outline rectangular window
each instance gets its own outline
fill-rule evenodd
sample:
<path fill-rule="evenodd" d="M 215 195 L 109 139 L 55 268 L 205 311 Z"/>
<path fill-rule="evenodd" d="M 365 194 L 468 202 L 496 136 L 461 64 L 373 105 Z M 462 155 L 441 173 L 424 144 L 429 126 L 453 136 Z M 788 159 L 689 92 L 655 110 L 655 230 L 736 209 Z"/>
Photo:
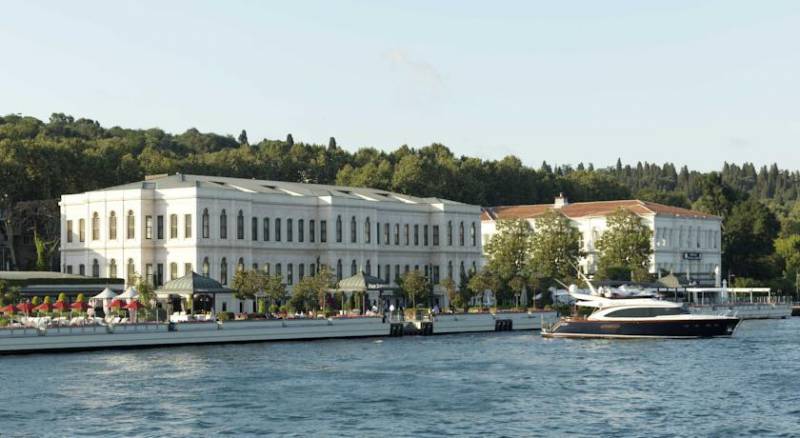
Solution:
<path fill-rule="evenodd" d="M 145 238 L 148 239 L 152 239 L 153 237 L 153 220 L 152 216 L 147 215 L 145 218 Z"/>
<path fill-rule="evenodd" d="M 293 240 L 293 219 L 289 218 L 288 220 L 287 218 L 287 242 L 292 242 Z"/>
<path fill-rule="evenodd" d="M 252 217 L 251 220 L 251 238 L 254 242 L 258 240 L 258 218 L 256 217 Z"/>
<path fill-rule="evenodd" d="M 281 219 L 276 217 L 275 222 L 275 241 L 280 243 L 281 239 Z"/>
<path fill-rule="evenodd" d="M 158 215 L 157 218 L 157 239 L 163 239 L 164 237 L 164 218 L 162 215 Z"/>
<path fill-rule="evenodd" d="M 145 280 L 148 284 L 153 285 L 154 278 L 153 275 L 153 265 L 151 264 L 146 264 L 145 267 Z"/>
<path fill-rule="evenodd" d="M 192 215 L 190 214 L 185 214 L 184 217 L 184 239 L 188 239 L 192 237 Z"/>
<path fill-rule="evenodd" d="M 376 244 L 379 245 L 380 245 L 381 241 L 381 226 L 380 222 L 377 222 L 376 225 Z"/>
<path fill-rule="evenodd" d="M 177 215 L 173 214 L 174 215 L 170 215 L 170 239 L 174 239 L 178 238 L 178 219 Z"/>
<path fill-rule="evenodd" d="M 316 266 L 314 263 L 310 263 L 312 264 L 309 264 L 309 269 L 311 277 L 312 276 L 316 276 Z"/>
<path fill-rule="evenodd" d="M 313 220 L 309 220 L 309 242 L 314 243 L 316 239 L 315 232 L 315 220 L 311 219 Z"/>
<path fill-rule="evenodd" d="M 438 225 L 434 225 L 433 228 L 433 246 L 438 246 L 439 244 L 439 227 Z"/>
<path fill-rule="evenodd" d="M 263 240 L 265 241 L 269 241 L 270 239 L 270 219 L 268 218 L 263 218 Z"/>
<path fill-rule="evenodd" d="M 420 225 L 416 224 L 414 226 L 414 245 L 417 246 L 419 245 L 419 226 Z"/>
<path fill-rule="evenodd" d="M 67 224 L 67 228 L 66 232 L 67 242 L 69 243 L 73 242 L 73 221 L 68 219 Z"/>
<path fill-rule="evenodd" d="M 391 244 L 390 237 L 390 225 L 391 224 L 388 223 L 384 224 L 384 240 L 386 245 L 390 245 Z"/>
<path fill-rule="evenodd" d="M 304 242 L 305 237 L 304 234 L 304 219 L 299 219 L 298 222 L 298 242 Z"/>
<path fill-rule="evenodd" d="M 301 264 L 298 264 L 298 279 L 301 279 L 305 277 L 305 266 L 303 263 L 299 263 Z"/>
<path fill-rule="evenodd" d="M 79 241 L 81 242 L 85 242 L 85 219 L 79 219 Z"/>
<path fill-rule="evenodd" d="M 398 264 L 395 265 L 394 276 L 394 281 L 396 284 L 399 283 L 400 275 L 400 265 Z"/>
<path fill-rule="evenodd" d="M 410 265 L 406 264 L 404 268 L 404 273 L 409 273 L 410 271 Z"/>
<path fill-rule="evenodd" d="M 163 284 L 164 272 L 164 266 L 161 262 L 157 264 L 156 277 L 156 286 L 162 286 Z"/>
<path fill-rule="evenodd" d="M 71 274 L 73 273 L 73 266 L 71 265 L 67 265 L 66 268 L 66 273 Z"/>
<path fill-rule="evenodd" d="M 433 268 L 433 283 L 435 284 L 439 284 L 440 282 L 440 269 L 439 265 L 434 265 Z"/>
<path fill-rule="evenodd" d="M 405 224 L 404 227 L 404 241 L 406 246 L 409 246 L 410 244 L 410 226 L 409 224 Z"/>
<path fill-rule="evenodd" d="M 320 223 L 320 242 L 322 243 L 326 243 L 327 241 L 327 224 L 326 220 L 321 220 Z"/>
<path fill-rule="evenodd" d="M 396 245 L 400 245 L 400 226 L 399 224 L 395 224 L 394 237 L 394 244 Z"/>
<path fill-rule="evenodd" d="M 389 283 L 391 279 L 391 272 L 390 265 L 388 264 L 385 265 L 384 274 L 384 279 L 386 283 Z"/>
<path fill-rule="evenodd" d="M 84 264 L 80 264 L 79 267 L 79 275 L 84 276 L 85 276 L 85 266 Z"/>
<path fill-rule="evenodd" d="M 287 285 L 292 285 L 293 283 L 293 265 L 294 264 L 291 263 L 287 264 Z"/>

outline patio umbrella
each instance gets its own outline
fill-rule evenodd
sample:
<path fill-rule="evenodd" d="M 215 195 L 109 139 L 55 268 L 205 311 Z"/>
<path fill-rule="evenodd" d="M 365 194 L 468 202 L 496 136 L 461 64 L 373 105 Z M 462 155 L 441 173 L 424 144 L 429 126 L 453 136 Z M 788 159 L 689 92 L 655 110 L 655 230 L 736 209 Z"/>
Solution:
<path fill-rule="evenodd" d="M 32 310 L 43 312 L 50 312 L 52 309 L 52 305 L 49 303 L 43 303 L 33 308 L 35 309 Z"/>
<path fill-rule="evenodd" d="M 0 312 L 6 313 L 8 314 L 12 314 L 14 313 L 16 309 L 14 305 L 12 304 L 10 304 L 3 307 L 0 307 Z"/>
<path fill-rule="evenodd" d="M 71 309 L 81 311 L 85 311 L 87 307 L 87 303 L 80 301 L 73 303 L 70 306 Z"/>
<path fill-rule="evenodd" d="M 33 305 L 27 302 L 23 302 L 25 303 L 21 303 L 16 306 L 19 311 L 26 314 L 26 315 L 30 313 L 33 309 Z"/>
<path fill-rule="evenodd" d="M 142 304 L 138 301 L 134 300 L 127 304 L 126 307 L 130 312 L 131 320 L 132 322 L 136 322 L 137 310 L 141 308 Z"/>
<path fill-rule="evenodd" d="M 106 287 L 103 291 L 96 295 L 91 298 L 93 300 L 101 300 L 104 312 L 107 314 L 109 310 L 109 301 L 117 297 L 117 294 L 113 292 L 110 288 Z"/>
<path fill-rule="evenodd" d="M 122 294 L 116 297 L 116 298 L 121 299 L 133 299 L 138 298 L 139 294 L 135 287 L 131 286 Z"/>

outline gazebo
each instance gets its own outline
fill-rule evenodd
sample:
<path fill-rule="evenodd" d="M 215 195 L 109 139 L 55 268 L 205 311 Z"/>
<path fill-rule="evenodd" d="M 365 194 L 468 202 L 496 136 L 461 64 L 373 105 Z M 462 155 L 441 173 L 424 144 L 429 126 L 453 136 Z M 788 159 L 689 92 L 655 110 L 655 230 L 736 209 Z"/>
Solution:
<path fill-rule="evenodd" d="M 217 294 L 230 294 L 232 291 L 211 278 L 193 272 L 182 277 L 169 281 L 156 291 L 157 299 L 166 301 L 172 305 L 173 309 L 180 308 L 186 311 L 183 305 L 184 300 L 191 300 L 192 304 L 191 309 L 195 312 L 215 312 L 215 299 Z"/>
<path fill-rule="evenodd" d="M 384 306 L 383 300 L 392 298 L 395 294 L 384 296 L 383 291 L 395 291 L 397 288 L 390 287 L 389 284 L 380 278 L 365 274 L 363 271 L 360 271 L 352 276 L 338 281 L 336 290 L 351 294 L 355 292 L 363 292 L 370 302 L 377 299 L 380 305 L 378 306 L 381 311 Z M 365 311 L 366 303 L 362 303 L 361 310 Z"/>

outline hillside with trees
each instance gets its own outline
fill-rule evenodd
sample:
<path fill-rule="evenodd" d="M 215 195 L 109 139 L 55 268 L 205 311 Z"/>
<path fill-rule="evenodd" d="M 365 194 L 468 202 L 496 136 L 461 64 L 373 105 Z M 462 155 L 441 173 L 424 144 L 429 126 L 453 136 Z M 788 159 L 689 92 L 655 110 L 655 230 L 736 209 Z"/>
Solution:
<path fill-rule="evenodd" d="M 751 163 L 725 163 L 718 172 L 700 172 L 669 163 L 659 164 L 645 162 L 598 167 L 590 163 L 552 166 L 544 161 L 539 167 L 528 166 L 513 155 L 495 161 L 457 155 L 442 144 L 414 148 L 403 145 L 390 152 L 365 147 L 353 152 L 340 148 L 332 136 L 327 145 L 296 142 L 290 133 L 284 140 L 251 141 L 244 129 L 238 136 L 203 133 L 193 128 L 177 135 L 158 129 L 129 129 L 121 127 L 104 127 L 92 120 L 56 113 L 46 121 L 18 115 L 0 116 L 0 237 L 15 249 L 15 236 L 31 246 L 32 257 L 17 257 L 23 250 L 12 250 L 17 268 L 52 268 L 58 236 L 56 201 L 61 194 L 81 192 L 141 180 L 147 174 L 181 173 L 375 187 L 420 196 L 434 196 L 485 206 L 552 202 L 555 195 L 563 191 L 573 202 L 633 198 L 702 210 L 725 217 L 725 265 L 747 270 L 747 276 L 761 282 L 781 278 L 793 289 L 798 235 L 800 228 L 800 171 L 780 169 L 776 164 L 757 168 Z M 36 263 L 36 247 L 49 254 L 50 262 Z M 744 251 L 753 242 L 767 243 L 756 252 Z M 771 243 L 780 238 L 780 251 Z"/>

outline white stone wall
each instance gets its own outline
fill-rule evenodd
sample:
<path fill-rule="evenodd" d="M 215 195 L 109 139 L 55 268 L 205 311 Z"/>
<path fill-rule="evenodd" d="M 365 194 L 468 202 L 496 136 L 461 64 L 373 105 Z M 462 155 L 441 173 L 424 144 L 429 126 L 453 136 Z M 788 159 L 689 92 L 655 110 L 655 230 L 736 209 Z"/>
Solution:
<path fill-rule="evenodd" d="M 62 196 L 61 203 L 62 226 L 61 259 L 63 270 L 78 273 L 80 265 L 84 265 L 86 275 L 93 276 L 92 265 L 97 259 L 100 277 L 111 277 L 110 266 L 112 259 L 116 264 L 116 277 L 128 279 L 128 262 L 132 261 L 136 275 L 155 274 L 162 265 L 164 283 L 171 279 L 171 265 L 176 264 L 178 278 L 186 273 L 185 264 L 191 264 L 192 270 L 202 274 L 204 262 L 208 258 L 209 276 L 222 282 L 222 260 L 227 264 L 227 286 L 231 285 L 240 258 L 245 268 L 257 267 L 275 273 L 278 263 L 289 288 L 298 281 L 302 264 L 305 275 L 310 275 L 311 265 L 318 262 L 335 270 L 340 259 L 342 264 L 342 277 L 350 277 L 352 261 L 356 261 L 356 268 L 366 271 L 369 263 L 371 275 L 386 277 L 385 266 L 391 266 L 390 282 L 394 284 L 396 266 L 402 274 L 407 266 L 424 271 L 427 264 L 433 275 L 433 265 L 439 265 L 440 281 L 448 276 L 448 264 L 452 263 L 454 280 L 458 282 L 461 263 L 468 270 L 479 263 L 481 253 L 480 208 L 468 205 L 411 203 L 396 199 L 375 201 L 326 196 L 298 196 L 191 187 L 187 188 L 109 190 Z M 228 311 L 239 311 L 239 301 L 232 297 L 217 298 L 217 310 L 221 310 L 223 301 Z M 118 222 L 116 239 L 109 239 L 109 215 L 114 211 Z M 135 218 L 135 234 L 128 240 L 126 218 L 130 210 Z M 95 212 L 100 218 L 100 234 L 97 240 L 92 239 L 92 217 Z M 220 215 L 224 209 L 227 219 L 227 238 L 220 237 Z M 240 210 L 244 218 L 244 239 L 237 237 L 237 218 Z M 203 213 L 207 208 L 209 215 L 209 238 L 203 238 Z M 177 214 L 177 238 L 170 237 L 170 217 Z M 85 242 L 80 242 L 78 236 L 79 219 L 85 219 Z M 145 237 L 147 215 L 152 217 L 152 239 Z M 185 217 L 191 214 L 191 237 L 185 237 Z M 356 221 L 356 243 L 351 242 L 350 226 L 353 216 Z M 342 221 L 342 239 L 337 243 L 336 224 L 339 215 Z M 433 228 L 439 225 L 440 245 L 433 245 Z M 73 222 L 73 240 L 67 242 L 67 221 Z M 327 241 L 321 243 L 321 221 L 326 221 Z M 281 220 L 281 240 L 275 241 L 276 219 Z M 264 218 L 269 218 L 269 241 L 264 240 Z M 163 216 L 163 238 L 158 238 L 158 216 Z M 447 222 L 453 223 L 452 245 L 448 243 Z M 253 239 L 252 217 L 257 218 L 257 239 Z M 389 244 L 384 239 L 384 226 L 390 223 Z M 464 243 L 459 242 L 459 227 L 464 222 Z M 300 243 L 299 234 L 300 219 L 303 223 L 304 240 Z M 370 241 L 366 241 L 365 226 L 369 217 Z M 395 225 L 400 228 L 399 245 L 395 243 Z M 252 311 L 252 301 L 243 303 L 244 311 Z M 311 220 L 314 224 L 315 237 L 312 243 L 310 236 Z M 292 220 L 292 242 L 288 241 L 289 221 Z M 423 231 L 428 225 L 428 242 L 425 246 Z M 414 225 L 418 225 L 419 237 L 415 245 Z M 475 223 L 474 246 L 471 236 L 471 225 Z M 405 225 L 410 227 L 408 243 L 405 236 Z M 446 299 L 442 298 L 439 305 L 446 305 Z M 381 223 L 380 237 L 376 228 Z M 290 264 L 292 277 L 288 277 Z"/>

